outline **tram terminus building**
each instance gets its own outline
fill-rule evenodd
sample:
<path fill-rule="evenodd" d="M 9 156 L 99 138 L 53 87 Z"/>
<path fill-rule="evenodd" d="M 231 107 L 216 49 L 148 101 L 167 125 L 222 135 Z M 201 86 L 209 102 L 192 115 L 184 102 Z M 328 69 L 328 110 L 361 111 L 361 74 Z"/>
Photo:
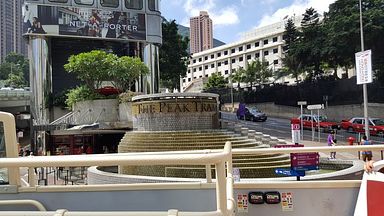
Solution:
<path fill-rule="evenodd" d="M 34 120 L 34 125 L 45 125 L 54 120 L 52 107 L 47 102 L 51 98 L 64 90 L 75 87 L 81 83 L 73 76 L 65 72 L 63 66 L 71 55 L 98 49 L 121 56 L 129 56 L 140 57 L 150 69 L 150 74 L 142 78 L 136 85 L 136 90 L 145 93 L 157 93 L 159 88 L 158 46 L 162 43 L 161 24 L 161 17 L 158 0 L 30 0 L 26 0 L 23 6 L 23 28 L 24 36 L 28 42 L 28 56 L 30 60 L 31 96 L 31 110 Z"/>

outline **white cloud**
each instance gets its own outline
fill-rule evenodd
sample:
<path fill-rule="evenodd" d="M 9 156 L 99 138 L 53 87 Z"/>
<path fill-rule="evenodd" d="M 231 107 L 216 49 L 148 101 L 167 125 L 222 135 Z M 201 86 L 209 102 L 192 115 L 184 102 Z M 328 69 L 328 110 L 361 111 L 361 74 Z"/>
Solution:
<path fill-rule="evenodd" d="M 257 26 L 258 27 L 259 27 L 274 23 L 281 21 L 284 17 L 288 15 L 291 16 L 295 14 L 298 15 L 302 15 L 305 11 L 308 8 L 312 7 L 315 8 L 321 15 L 324 11 L 328 11 L 329 4 L 330 4 L 336 1 L 334 0 L 320 0 L 322 1 L 316 0 L 295 0 L 292 5 L 282 8 L 281 8 L 276 11 L 272 14 L 265 14 L 261 19 L 261 20 Z M 266 1 L 270 1 L 272 0 L 268 0 Z"/>
<path fill-rule="evenodd" d="M 184 9 L 188 16 L 183 19 L 181 23 L 182 25 L 189 26 L 189 18 L 194 16 L 198 16 L 200 11 L 207 11 L 215 26 L 226 25 L 230 25 L 239 23 L 239 20 L 237 7 L 233 6 L 230 6 L 223 8 L 218 9 L 218 5 L 216 4 L 216 0 L 187 0 L 184 4 Z"/>

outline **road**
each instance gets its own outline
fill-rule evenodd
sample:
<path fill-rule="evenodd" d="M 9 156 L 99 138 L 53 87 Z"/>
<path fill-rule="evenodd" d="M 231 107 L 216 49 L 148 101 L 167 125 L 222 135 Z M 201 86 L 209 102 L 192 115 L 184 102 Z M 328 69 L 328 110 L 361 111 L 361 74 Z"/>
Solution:
<path fill-rule="evenodd" d="M 237 120 L 235 113 L 226 113 L 222 112 L 221 117 L 226 120 L 233 121 L 241 124 L 250 129 L 254 130 L 289 141 L 291 140 L 291 130 L 290 119 L 277 118 L 269 117 L 266 122 L 254 122 L 241 120 Z M 319 139 L 319 135 L 318 131 L 304 130 L 304 136 L 303 140 L 308 141 L 314 141 L 326 144 L 327 142 L 327 138 L 328 134 L 320 132 L 320 141 Z M 353 137 L 358 141 L 359 134 L 355 133 L 350 133 L 344 130 L 337 130 L 336 138 L 340 144 L 347 144 L 347 137 Z M 371 139 L 374 144 L 384 144 L 384 138 L 376 136 L 371 136 Z"/>

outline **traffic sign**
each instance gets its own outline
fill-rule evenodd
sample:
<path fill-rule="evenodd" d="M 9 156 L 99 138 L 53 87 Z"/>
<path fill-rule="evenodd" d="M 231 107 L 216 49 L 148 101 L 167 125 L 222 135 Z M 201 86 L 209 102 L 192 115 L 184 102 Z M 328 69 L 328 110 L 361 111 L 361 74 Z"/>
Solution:
<path fill-rule="evenodd" d="M 298 101 L 298 105 L 307 105 L 307 101 Z"/>
<path fill-rule="evenodd" d="M 317 104 L 313 105 L 308 105 L 307 108 L 309 110 L 324 109 L 324 104 Z"/>
<path fill-rule="evenodd" d="M 294 176 L 305 176 L 305 171 L 298 171 L 290 169 L 278 168 L 274 170 L 276 171 L 274 172 L 278 175 Z"/>
<path fill-rule="evenodd" d="M 367 50 L 365 51 L 356 53 L 355 56 L 356 66 L 356 70 L 357 84 L 363 84 L 372 83 L 373 78 L 372 73 L 372 65 L 371 54 L 371 50 Z"/>

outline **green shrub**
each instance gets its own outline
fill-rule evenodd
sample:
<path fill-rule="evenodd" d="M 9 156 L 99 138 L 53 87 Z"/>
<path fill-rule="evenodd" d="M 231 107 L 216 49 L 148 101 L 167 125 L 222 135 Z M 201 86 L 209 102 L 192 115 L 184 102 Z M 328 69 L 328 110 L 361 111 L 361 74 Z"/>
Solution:
<path fill-rule="evenodd" d="M 81 86 L 70 90 L 68 90 L 70 91 L 66 94 L 67 98 L 65 102 L 68 108 L 71 109 L 72 109 L 73 105 L 77 102 L 89 100 L 104 99 L 106 99 L 111 98 L 100 94 L 91 89 L 87 86 Z M 116 96 L 111 97 L 114 98 L 116 98 Z"/>
<path fill-rule="evenodd" d="M 118 98 L 119 99 L 119 103 L 131 102 L 133 97 L 139 95 L 144 94 L 139 92 L 133 92 L 129 91 L 127 92 L 121 93 Z"/>

